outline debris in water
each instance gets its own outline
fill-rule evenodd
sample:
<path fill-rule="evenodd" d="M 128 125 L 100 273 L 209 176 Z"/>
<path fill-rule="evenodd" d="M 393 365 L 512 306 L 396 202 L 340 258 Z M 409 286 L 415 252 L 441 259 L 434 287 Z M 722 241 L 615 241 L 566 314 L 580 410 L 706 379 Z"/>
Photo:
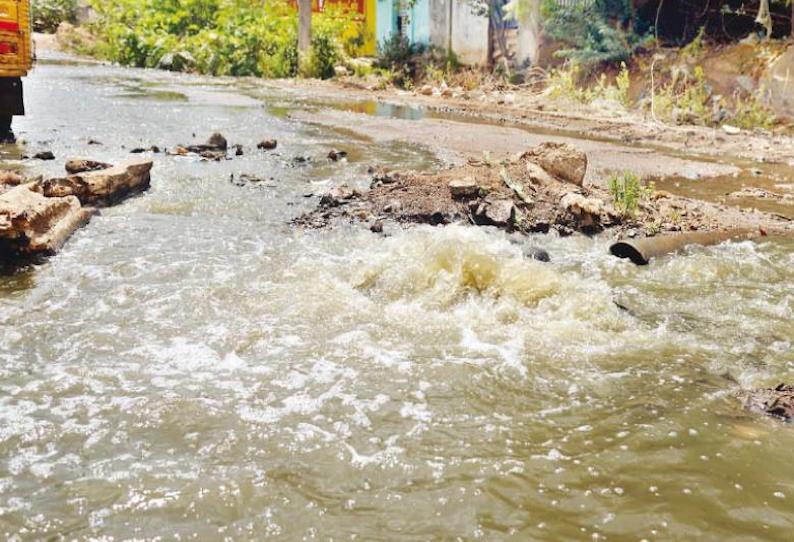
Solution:
<path fill-rule="evenodd" d="M 328 157 L 329 160 L 336 162 L 341 160 L 347 158 L 348 154 L 347 151 L 333 149 L 329 152 Z"/>
<path fill-rule="evenodd" d="M 786 422 L 791 422 L 794 417 L 794 386 L 788 385 L 781 383 L 776 388 L 759 389 L 744 393 L 744 406 L 749 410 L 762 413 Z"/>

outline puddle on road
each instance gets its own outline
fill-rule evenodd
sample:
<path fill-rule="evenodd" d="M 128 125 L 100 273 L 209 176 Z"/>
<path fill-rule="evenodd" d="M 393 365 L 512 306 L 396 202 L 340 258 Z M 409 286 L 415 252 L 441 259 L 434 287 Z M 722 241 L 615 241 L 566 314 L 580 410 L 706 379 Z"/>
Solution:
<path fill-rule="evenodd" d="M 514 128 L 535 134 L 601 142 L 612 145 L 619 145 L 636 150 L 654 151 L 669 156 L 697 163 L 730 165 L 740 169 L 740 174 L 728 176 L 723 175 L 706 178 L 689 178 L 672 176 L 663 178 L 651 177 L 658 188 L 672 193 L 716 203 L 730 203 L 745 208 L 754 208 L 794 219 L 794 210 L 791 205 L 778 203 L 774 200 L 750 197 L 726 200 L 727 195 L 749 186 L 758 186 L 777 193 L 793 193 L 787 188 L 794 180 L 794 165 L 778 163 L 767 163 L 738 158 L 727 159 L 688 153 L 645 143 L 619 143 L 612 138 L 589 135 L 585 137 L 579 132 L 556 129 L 531 127 L 524 124 L 503 119 L 484 118 L 458 113 L 410 106 L 375 100 L 367 100 L 347 102 L 330 100 L 318 101 L 307 98 L 301 101 L 302 107 L 326 108 L 384 118 L 415 121 L 427 119 L 437 119 L 473 125 L 482 125 Z M 280 110 L 287 113 L 290 106 L 281 106 Z"/>

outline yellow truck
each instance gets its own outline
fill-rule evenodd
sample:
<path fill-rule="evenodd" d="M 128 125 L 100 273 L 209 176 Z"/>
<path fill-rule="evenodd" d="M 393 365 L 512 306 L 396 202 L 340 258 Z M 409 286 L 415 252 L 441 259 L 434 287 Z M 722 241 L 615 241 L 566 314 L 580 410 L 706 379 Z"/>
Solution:
<path fill-rule="evenodd" d="M 14 137 L 11 128 L 12 116 L 24 114 L 24 108 L 22 84 L 21 78 L 25 76 L 32 67 L 32 55 L 30 9 L 30 0 L 0 0 L 0 143 L 7 142 L 13 142 Z"/>

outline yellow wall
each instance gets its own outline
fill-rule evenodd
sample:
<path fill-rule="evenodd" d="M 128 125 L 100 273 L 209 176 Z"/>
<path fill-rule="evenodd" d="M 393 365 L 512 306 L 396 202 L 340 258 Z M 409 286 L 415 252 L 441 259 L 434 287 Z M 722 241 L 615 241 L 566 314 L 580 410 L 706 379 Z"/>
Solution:
<path fill-rule="evenodd" d="M 373 56 L 377 53 L 376 38 L 376 18 L 377 8 L 376 4 L 377 0 L 365 0 L 365 22 L 364 26 L 365 36 L 365 42 L 362 48 L 362 52 L 364 55 Z"/>

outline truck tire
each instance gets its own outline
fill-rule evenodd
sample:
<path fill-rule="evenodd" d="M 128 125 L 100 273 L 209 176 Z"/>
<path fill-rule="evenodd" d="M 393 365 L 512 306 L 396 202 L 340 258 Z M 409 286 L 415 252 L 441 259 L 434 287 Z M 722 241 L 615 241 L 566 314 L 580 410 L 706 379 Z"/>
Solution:
<path fill-rule="evenodd" d="M 0 113 L 0 144 L 6 144 L 15 143 L 16 141 L 14 134 L 11 127 L 13 117 L 4 113 Z"/>
<path fill-rule="evenodd" d="M 0 77 L 0 116 L 5 115 L 13 116 L 16 115 L 24 115 L 25 113 L 23 94 L 23 87 L 21 78 L 15 77 L 16 78 Z"/>

